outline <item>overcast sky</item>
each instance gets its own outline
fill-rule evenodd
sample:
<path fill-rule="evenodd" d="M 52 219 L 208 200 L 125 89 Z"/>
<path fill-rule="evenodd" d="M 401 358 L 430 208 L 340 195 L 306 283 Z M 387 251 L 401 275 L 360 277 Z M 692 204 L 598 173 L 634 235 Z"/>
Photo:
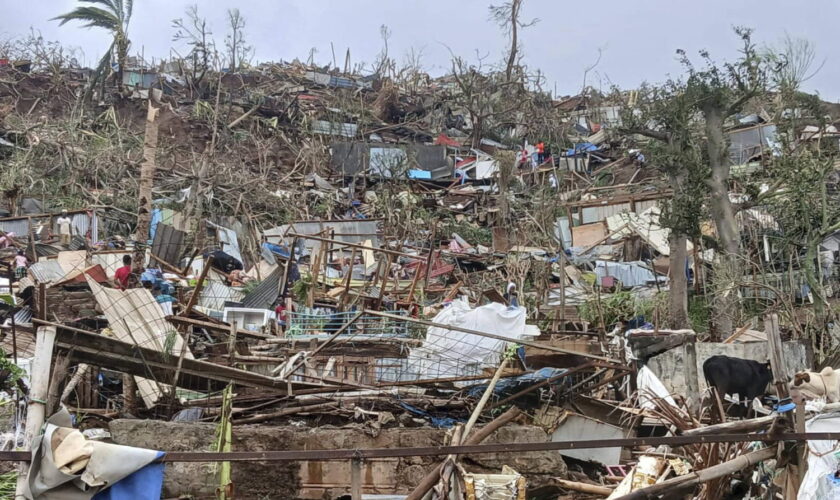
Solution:
<path fill-rule="evenodd" d="M 607 0 L 592 2 L 550 0 L 524 0 L 523 19 L 537 18 L 541 21 L 521 34 L 526 63 L 532 68 L 539 68 L 547 77 L 548 87 L 560 95 L 577 93 L 582 86 L 584 70 L 602 56 L 596 68 L 589 74 L 588 83 L 608 89 L 612 83 L 628 89 L 643 81 L 656 82 L 681 72 L 674 55 L 676 48 L 684 48 L 691 54 L 706 48 L 718 59 L 733 58 L 739 43 L 730 29 L 734 24 L 754 27 L 759 43 L 776 45 L 785 34 L 810 40 L 816 45 L 819 62 L 826 62 L 818 74 L 806 83 L 806 90 L 819 92 L 824 100 L 840 101 L 840 46 L 837 42 L 837 23 L 840 18 L 840 2 L 833 0 Z M 488 0 L 198 0 L 199 10 L 208 20 L 221 47 L 225 32 L 225 10 L 237 6 L 247 21 L 246 38 L 255 48 L 256 61 L 305 59 L 314 47 L 316 63 L 325 64 L 333 60 L 331 42 L 341 66 L 348 47 L 353 63 L 372 61 L 383 46 L 378 28 L 385 23 L 391 30 L 390 53 L 401 61 L 410 48 L 422 50 L 424 66 L 433 74 L 440 74 L 449 66 L 450 52 L 475 59 L 477 49 L 491 61 L 500 61 L 505 49 L 505 37 L 488 18 Z M 73 22 L 60 27 L 48 19 L 74 8 L 75 0 L 0 0 L 0 39 L 22 34 L 33 28 L 41 32 L 45 38 L 80 48 L 84 54 L 83 62 L 92 67 L 109 44 L 108 35 L 97 29 L 81 29 Z M 129 31 L 132 53 L 143 51 L 146 58 L 168 56 L 172 48 L 185 53 L 185 44 L 172 42 L 172 19 L 184 16 L 184 10 L 196 0 L 134 0 L 134 14 Z"/>

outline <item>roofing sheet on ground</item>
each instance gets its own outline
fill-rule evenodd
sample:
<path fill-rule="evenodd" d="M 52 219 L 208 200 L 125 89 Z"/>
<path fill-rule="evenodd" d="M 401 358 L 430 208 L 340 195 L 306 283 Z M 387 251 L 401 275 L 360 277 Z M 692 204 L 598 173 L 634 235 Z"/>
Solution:
<path fill-rule="evenodd" d="M 109 323 L 109 328 L 117 339 L 123 342 L 162 352 L 170 334 L 177 331 L 175 326 L 166 320 L 162 309 L 148 290 L 144 288 L 131 289 L 123 291 L 104 287 L 86 275 L 87 282 Z M 139 392 L 147 407 L 152 407 L 162 394 L 161 388 L 165 386 L 148 379 L 136 377 Z M 185 358 L 193 358 L 188 346 L 184 346 L 181 336 L 175 333 L 170 353 L 174 358 L 181 355 L 182 347 L 186 349 Z"/>

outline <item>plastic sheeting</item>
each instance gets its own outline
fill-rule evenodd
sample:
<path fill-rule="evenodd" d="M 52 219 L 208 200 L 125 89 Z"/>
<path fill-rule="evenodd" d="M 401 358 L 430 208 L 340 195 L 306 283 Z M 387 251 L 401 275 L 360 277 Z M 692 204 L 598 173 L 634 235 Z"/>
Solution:
<path fill-rule="evenodd" d="M 832 496 L 823 496 L 824 492 L 831 491 L 830 478 L 840 465 L 840 460 L 835 455 L 839 442 L 833 440 L 807 441 L 809 451 L 808 458 L 808 469 L 799 489 L 797 500 L 821 500 L 825 498 L 837 498 Z M 806 432 L 840 432 L 840 412 L 816 416 L 806 422 Z"/>
<path fill-rule="evenodd" d="M 411 349 L 408 360 L 408 372 L 420 379 L 454 377 L 481 375 L 484 368 L 498 366 L 507 343 L 505 341 L 438 327 L 429 327 L 423 345 L 417 348 Z M 484 332 L 517 340 L 527 337 L 531 338 L 539 335 L 539 330 L 526 324 L 526 310 L 522 307 L 513 308 L 497 303 L 491 303 L 472 309 L 464 300 L 456 300 L 435 316 L 433 322 Z"/>
<path fill-rule="evenodd" d="M 568 371 L 567 369 L 545 367 L 536 371 L 515 377 L 512 377 L 499 380 L 493 390 L 493 396 L 497 398 L 502 398 L 515 393 L 525 388 L 551 379 L 562 375 Z M 479 397 L 487 390 L 488 384 L 473 386 L 466 391 L 468 395 L 474 397 Z M 559 378 L 552 383 L 555 385 L 566 383 L 565 378 Z"/>
<path fill-rule="evenodd" d="M 639 406 L 644 409 L 655 409 L 656 407 L 653 401 L 654 398 L 659 398 L 665 401 L 674 407 L 678 407 L 675 401 L 660 380 L 647 366 L 643 366 L 638 372 L 637 379 L 637 385 L 639 393 Z"/>
<path fill-rule="evenodd" d="M 646 263 L 642 262 L 626 262 L 596 261 L 595 269 L 595 273 L 598 278 L 609 276 L 614 277 L 620 281 L 624 287 L 629 287 L 644 286 L 651 282 L 655 282 L 657 277 L 648 267 Z M 661 276 L 657 278 L 663 283 L 667 278 Z"/>
<path fill-rule="evenodd" d="M 87 440 L 78 430 L 72 429 L 70 414 L 63 410 L 48 420 L 44 433 L 32 441 L 32 464 L 27 475 L 25 497 L 29 499 L 46 500 L 90 500 L 95 494 L 97 499 L 128 500 L 149 500 L 159 498 L 163 479 L 163 464 L 147 471 L 139 478 L 130 479 L 123 487 L 136 483 L 135 479 L 143 480 L 136 488 L 117 488 L 119 484 L 147 466 L 163 454 L 158 451 Z M 105 495 L 96 495 L 109 486 L 115 491 Z M 122 496 L 121 492 L 130 494 Z"/>

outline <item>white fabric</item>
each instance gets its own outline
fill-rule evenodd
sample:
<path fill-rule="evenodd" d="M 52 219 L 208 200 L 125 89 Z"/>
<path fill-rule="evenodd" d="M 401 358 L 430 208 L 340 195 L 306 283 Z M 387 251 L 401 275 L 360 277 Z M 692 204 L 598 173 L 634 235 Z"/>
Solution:
<path fill-rule="evenodd" d="M 409 376 L 421 379 L 480 375 L 485 367 L 497 367 L 507 345 L 506 341 L 435 327 L 429 327 L 423 345 L 410 351 L 408 360 Z M 526 311 L 523 307 L 513 308 L 497 303 L 492 303 L 473 309 L 464 300 L 455 300 L 434 317 L 434 322 L 484 332 L 517 340 L 539 334 L 538 330 L 525 324 Z"/>
<path fill-rule="evenodd" d="M 654 397 L 660 398 L 675 407 L 678 407 L 675 401 L 670 395 L 669 391 L 665 387 L 659 379 L 647 366 L 643 366 L 638 372 L 637 379 L 637 384 L 639 395 L 639 406 L 644 409 L 655 409 L 656 407 L 653 401 Z"/>
<path fill-rule="evenodd" d="M 71 230 L 72 220 L 66 216 L 62 216 L 55 221 L 59 228 L 59 234 L 64 235 L 71 235 Z"/>
<path fill-rule="evenodd" d="M 43 434 L 36 437 L 32 444 L 32 465 L 28 472 L 24 494 L 26 499 L 49 500 L 88 500 L 104 488 L 115 483 L 149 464 L 157 458 L 158 451 L 86 440 L 79 431 L 68 427 L 70 423 L 70 418 L 65 409 L 48 419 Z M 64 438 L 54 450 L 53 436 L 57 433 Z M 64 464 L 76 464 L 72 470 L 64 469 Z"/>
<path fill-rule="evenodd" d="M 827 440 L 829 441 L 809 441 L 808 469 L 799 489 L 797 500 L 821 500 L 825 497 L 820 495 L 820 487 L 826 488 L 822 484 L 825 480 L 825 476 L 833 473 L 837 470 L 840 463 L 834 452 L 838 450 L 838 441 Z M 806 432 L 840 432 L 840 414 L 833 413 L 815 417 L 806 422 Z"/>

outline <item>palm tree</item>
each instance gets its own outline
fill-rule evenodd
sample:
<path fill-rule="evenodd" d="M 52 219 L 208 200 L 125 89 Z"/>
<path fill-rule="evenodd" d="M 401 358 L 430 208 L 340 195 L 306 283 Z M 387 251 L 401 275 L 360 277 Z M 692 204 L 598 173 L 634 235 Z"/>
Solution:
<path fill-rule="evenodd" d="M 122 86 L 122 76 L 126 61 L 129 42 L 127 35 L 127 30 L 133 7 L 133 0 L 78 0 L 82 3 L 97 4 L 99 5 L 79 6 L 69 12 L 53 18 L 53 20 L 60 20 L 60 26 L 70 21 L 79 21 L 85 23 L 83 27 L 88 28 L 97 27 L 105 29 L 111 32 L 114 40 L 100 62 L 86 90 L 86 98 L 90 94 L 97 81 L 102 78 L 113 56 L 118 63 L 117 78 L 117 84 Z"/>

